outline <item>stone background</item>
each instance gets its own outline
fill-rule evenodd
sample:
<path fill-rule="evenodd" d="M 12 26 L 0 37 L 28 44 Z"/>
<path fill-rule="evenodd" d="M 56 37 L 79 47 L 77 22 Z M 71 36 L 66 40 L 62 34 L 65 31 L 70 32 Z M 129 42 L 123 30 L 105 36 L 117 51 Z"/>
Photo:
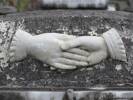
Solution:
<path fill-rule="evenodd" d="M 62 73 L 59 71 L 51 71 L 48 66 L 30 57 L 28 57 L 24 60 L 20 62 L 10 64 L 6 67 L 2 68 L 1 64 L 0 77 L 0 89 L 31 89 L 54 90 L 62 90 L 70 88 L 77 90 L 87 90 L 93 87 L 102 87 L 106 89 L 132 89 L 133 87 L 133 32 L 133 14 L 125 12 L 114 12 L 100 11 L 78 10 L 46 10 L 44 11 L 38 11 L 6 15 L 0 17 L 0 21 L 11 21 L 17 24 L 21 21 L 25 25 L 25 30 L 33 34 L 40 34 L 44 32 L 58 32 L 64 34 L 70 34 L 82 36 L 85 35 L 99 35 L 113 27 L 117 29 L 120 33 L 122 39 L 125 45 L 127 53 L 128 61 L 127 63 L 115 60 L 108 59 L 96 65 L 70 71 L 65 71 Z"/>

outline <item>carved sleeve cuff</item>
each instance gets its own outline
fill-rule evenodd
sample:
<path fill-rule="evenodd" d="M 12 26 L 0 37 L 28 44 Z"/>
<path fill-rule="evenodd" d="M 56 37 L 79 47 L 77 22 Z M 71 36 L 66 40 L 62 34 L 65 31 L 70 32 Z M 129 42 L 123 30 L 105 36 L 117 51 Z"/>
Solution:
<path fill-rule="evenodd" d="M 109 54 L 111 58 L 123 61 L 127 61 L 125 48 L 122 40 L 119 34 L 116 29 L 113 28 L 108 31 L 104 33 L 103 32 L 103 37 L 106 43 L 108 48 Z"/>
<path fill-rule="evenodd" d="M 31 42 L 29 42 L 32 36 L 32 35 L 22 30 L 18 29 L 15 34 L 12 41 L 10 48 L 10 52 L 9 53 L 10 57 L 10 61 L 12 62 L 17 61 L 24 59 L 27 55 L 28 44 L 29 46 L 30 44 L 29 43 Z"/>

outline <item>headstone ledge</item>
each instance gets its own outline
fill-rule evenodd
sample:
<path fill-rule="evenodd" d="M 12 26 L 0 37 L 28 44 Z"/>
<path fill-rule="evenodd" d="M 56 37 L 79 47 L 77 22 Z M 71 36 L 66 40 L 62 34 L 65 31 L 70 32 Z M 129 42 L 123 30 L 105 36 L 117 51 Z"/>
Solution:
<path fill-rule="evenodd" d="M 0 6 L 0 15 L 8 14 L 12 13 L 16 13 L 17 11 L 18 10 L 14 7 L 10 6 Z"/>
<path fill-rule="evenodd" d="M 62 73 L 58 71 L 51 71 L 48 65 L 45 64 L 30 57 L 28 57 L 22 61 L 14 63 L 2 62 L 1 60 L 0 65 L 0 89 L 23 89 L 56 90 L 63 90 L 71 88 L 77 90 L 87 90 L 92 89 L 96 87 L 101 87 L 104 89 L 117 89 L 122 89 L 133 90 L 133 27 L 133 18 L 132 20 L 133 15 L 132 13 L 122 12 L 114 12 L 100 11 L 78 10 L 46 10 L 44 11 L 37 11 L 21 13 L 11 14 L 0 16 L 0 26 L 4 27 L 8 26 L 8 31 L 0 29 L 0 36 L 3 40 L 6 39 L 8 40 L 3 43 L 8 43 L 12 42 L 6 38 L 11 38 L 10 33 L 13 33 L 16 27 L 22 27 L 26 31 L 34 35 L 43 33 L 52 32 L 56 32 L 60 33 L 76 35 L 80 36 L 89 35 L 93 32 L 97 33 L 97 35 L 101 34 L 111 28 L 115 28 L 118 30 L 126 48 L 128 62 L 123 62 L 115 60 L 110 59 L 110 58 L 98 64 L 91 66 L 70 71 L 66 71 Z M 1 46 L 0 51 L 6 46 L 1 43 L 0 46 Z M 5 32 L 9 32 L 9 35 L 3 35 L 7 33 Z"/>

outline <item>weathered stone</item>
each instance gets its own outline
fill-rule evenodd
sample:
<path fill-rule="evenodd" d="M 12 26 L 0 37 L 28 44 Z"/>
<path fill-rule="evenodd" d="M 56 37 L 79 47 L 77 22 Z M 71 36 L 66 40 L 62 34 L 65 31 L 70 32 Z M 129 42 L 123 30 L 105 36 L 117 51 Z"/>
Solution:
<path fill-rule="evenodd" d="M 0 17 L 0 21 L 0 25 L 6 25 L 1 23 L 8 23 L 8 31 L 4 30 L 5 28 L 2 30 L 0 30 L 0 36 L 3 42 L 0 44 L 2 53 L 7 54 L 11 40 L 15 30 L 20 27 L 33 34 L 39 34 L 47 32 L 56 32 L 77 35 L 81 35 L 79 36 L 86 35 L 93 35 L 95 32 L 95 35 L 99 35 L 113 27 L 120 31 L 120 35 L 125 45 L 128 59 L 127 63 L 114 60 L 110 59 L 110 58 L 96 65 L 92 66 L 88 66 L 87 68 L 82 69 L 78 69 L 70 71 L 63 71 L 66 73 L 61 73 L 58 71 L 51 71 L 48 65 L 43 66 L 43 63 L 32 58 L 28 57 L 24 60 L 20 62 L 12 63 L 8 63 L 8 57 L 1 60 L 3 63 L 0 62 L 1 65 L 0 78 L 1 79 L 0 84 L 1 88 L 32 88 L 38 89 L 36 88 L 47 90 L 59 90 L 71 88 L 79 90 L 87 89 L 86 90 L 96 86 L 97 87 L 101 87 L 109 89 L 117 89 L 121 87 L 125 89 L 132 89 L 133 87 L 133 58 L 133 19 L 132 21 L 133 14 L 124 12 L 108 12 L 104 11 L 72 10 L 47 10 L 45 11 L 31 12 L 12 14 Z M 88 70 L 89 67 L 93 69 Z M 0 54 L 0 57 L 2 58 Z"/>

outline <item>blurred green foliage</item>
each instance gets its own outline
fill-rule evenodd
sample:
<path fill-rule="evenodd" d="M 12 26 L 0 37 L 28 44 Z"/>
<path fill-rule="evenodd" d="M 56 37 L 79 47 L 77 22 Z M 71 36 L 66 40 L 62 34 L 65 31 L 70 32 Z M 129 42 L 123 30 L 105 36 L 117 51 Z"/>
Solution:
<path fill-rule="evenodd" d="M 2 6 L 7 5 L 14 6 L 17 10 L 18 11 L 23 11 L 27 10 L 28 6 L 29 6 L 30 0 L 0 0 L 0 5 L 4 5 Z"/>
<path fill-rule="evenodd" d="M 27 9 L 28 7 L 29 2 L 30 4 L 30 0 L 18 0 L 17 5 L 16 7 L 18 11 L 23 11 Z"/>
<path fill-rule="evenodd" d="M 0 3 L 3 5 L 5 5 L 7 0 L 0 0 Z"/>

